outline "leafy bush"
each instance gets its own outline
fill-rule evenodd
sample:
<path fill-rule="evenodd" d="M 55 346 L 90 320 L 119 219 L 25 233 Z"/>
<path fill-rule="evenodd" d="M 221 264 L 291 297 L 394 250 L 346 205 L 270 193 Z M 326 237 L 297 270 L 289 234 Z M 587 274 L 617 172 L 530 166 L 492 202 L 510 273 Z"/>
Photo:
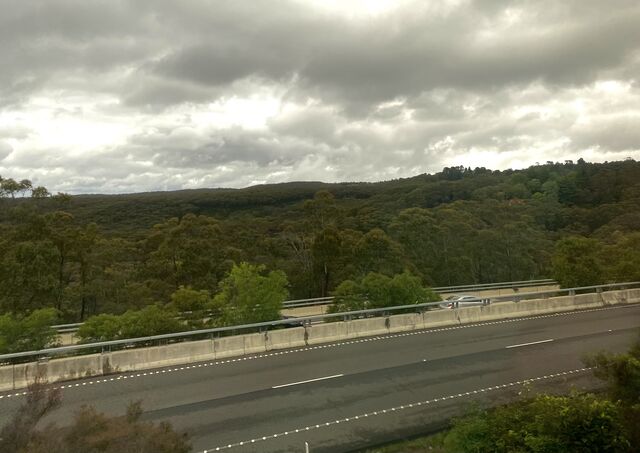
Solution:
<path fill-rule="evenodd" d="M 205 290 L 196 290 L 189 287 L 182 286 L 171 295 L 171 303 L 174 309 L 182 314 L 189 312 L 198 312 L 203 311 L 210 305 L 212 300 L 209 291 Z"/>
<path fill-rule="evenodd" d="M 484 453 L 538 452 L 553 453 L 610 451 L 615 452 L 631 452 L 631 447 L 625 431 L 619 403 L 601 399 L 591 394 L 573 394 L 569 396 L 540 395 L 531 400 L 513 404 L 486 411 L 478 411 L 456 421 L 445 441 L 446 451 Z"/>
<path fill-rule="evenodd" d="M 552 258 L 552 270 L 554 278 L 559 282 L 561 286 L 567 288 L 596 285 L 603 283 L 604 273 L 603 264 L 600 254 L 602 245 L 597 240 L 583 237 L 569 237 L 561 240 L 556 244 L 555 252 Z"/>
<path fill-rule="evenodd" d="M 112 340 L 120 337 L 121 325 L 121 316 L 108 314 L 101 314 L 90 318 L 83 324 L 79 328 L 76 335 L 82 342 L 95 342 Z"/>
<path fill-rule="evenodd" d="M 633 446 L 638 450 L 640 449 L 640 405 L 640 340 L 637 340 L 627 353 L 613 354 L 601 352 L 586 359 L 587 365 L 593 367 L 595 376 L 606 382 L 609 396 L 612 400 L 621 403 L 624 422 L 628 428 L 628 432 Z"/>
<path fill-rule="evenodd" d="M 50 327 L 55 324 L 58 317 L 57 311 L 51 308 L 32 311 L 28 316 L 15 316 L 10 314 L 0 315 L 0 353 L 11 353 L 16 352 L 42 349 L 46 347 L 55 345 L 56 342 L 57 332 Z"/>
<path fill-rule="evenodd" d="M 430 289 L 422 286 L 420 279 L 406 272 L 391 277 L 376 273 L 370 273 L 358 282 L 350 280 L 345 281 L 339 285 L 335 293 L 335 304 L 330 308 L 330 312 L 338 312 L 416 304 L 441 300 L 439 296 Z"/>
<path fill-rule="evenodd" d="M 213 309 L 213 300 L 208 290 L 196 290 L 189 287 L 182 286 L 171 295 L 171 302 L 168 306 L 177 312 L 190 329 L 199 329 L 204 328 L 215 322 L 215 318 L 220 315 L 215 309 L 212 320 L 210 311 Z"/>
<path fill-rule="evenodd" d="M 82 342 L 93 342 L 150 336 L 176 332 L 187 330 L 186 326 L 177 319 L 177 312 L 154 305 L 135 311 L 128 311 L 122 315 L 113 315 L 103 314 L 88 319 L 79 329 L 77 335 Z"/>
<path fill-rule="evenodd" d="M 238 265 L 234 265 L 230 272 L 220 283 L 220 292 L 215 296 L 213 304 L 221 313 L 220 324 L 225 325 L 238 325 L 250 323 L 264 322 L 279 319 L 283 301 L 289 296 L 287 288 L 288 282 L 286 276 L 282 271 L 272 271 L 265 275 L 266 268 L 262 265 L 253 265 L 244 262 Z"/>

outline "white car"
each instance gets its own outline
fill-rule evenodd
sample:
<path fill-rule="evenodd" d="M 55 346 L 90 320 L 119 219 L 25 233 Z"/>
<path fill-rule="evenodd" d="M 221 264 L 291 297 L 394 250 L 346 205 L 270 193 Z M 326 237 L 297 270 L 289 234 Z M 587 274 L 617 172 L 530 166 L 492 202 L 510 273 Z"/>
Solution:
<path fill-rule="evenodd" d="M 444 303 L 440 304 L 440 308 L 460 308 L 464 307 L 473 306 L 484 305 L 483 299 L 477 296 L 460 294 L 452 295 L 446 298 Z"/>

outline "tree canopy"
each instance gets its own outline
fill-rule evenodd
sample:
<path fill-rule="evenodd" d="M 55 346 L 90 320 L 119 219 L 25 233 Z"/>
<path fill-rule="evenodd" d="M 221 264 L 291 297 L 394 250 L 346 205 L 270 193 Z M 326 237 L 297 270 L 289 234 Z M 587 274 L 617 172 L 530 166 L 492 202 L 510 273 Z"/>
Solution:
<path fill-rule="evenodd" d="M 120 195 L 51 195 L 48 190 L 19 177 L 0 179 L 0 313 L 27 314 L 42 308 L 56 308 L 61 321 L 77 322 L 102 313 L 118 315 L 152 305 L 176 307 L 185 301 L 172 301 L 172 295 L 182 288 L 207 292 L 212 300 L 222 289 L 220 284 L 235 264 L 245 262 L 264 267 L 265 272 L 282 271 L 286 276 L 289 298 L 332 296 L 347 280 L 359 284 L 371 272 L 391 278 L 406 271 L 420 280 L 423 287 L 548 278 L 557 278 L 565 287 L 640 279 L 640 163 L 630 160 L 597 164 L 582 162 L 548 163 L 521 170 L 492 171 L 485 168 L 448 167 L 441 172 L 377 183 L 328 184 L 312 182 L 257 186 L 239 190 L 211 189 Z"/>
<path fill-rule="evenodd" d="M 270 321 L 279 319 L 283 301 L 287 298 L 288 294 L 286 275 L 281 271 L 272 271 L 267 273 L 264 265 L 253 265 L 243 262 L 238 265 L 234 265 L 227 277 L 220 282 L 220 292 L 215 296 L 213 303 L 221 312 L 220 322 L 224 325 L 237 325 Z"/>

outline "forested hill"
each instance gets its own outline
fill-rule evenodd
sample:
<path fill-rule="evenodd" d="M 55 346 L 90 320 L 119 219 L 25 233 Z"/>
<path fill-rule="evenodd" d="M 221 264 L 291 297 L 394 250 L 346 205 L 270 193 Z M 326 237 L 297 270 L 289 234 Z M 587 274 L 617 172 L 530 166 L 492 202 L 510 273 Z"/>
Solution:
<path fill-rule="evenodd" d="M 211 216 L 221 219 L 242 215 L 250 215 L 260 217 L 295 218 L 305 200 L 312 199 L 317 191 L 329 191 L 335 198 L 336 204 L 350 210 L 350 214 L 357 215 L 361 211 L 376 211 L 376 215 L 383 218 L 394 215 L 403 209 L 414 207 L 431 208 L 461 200 L 477 202 L 495 200 L 511 204 L 531 201 L 552 195 L 562 206 L 587 208 L 619 202 L 624 198 L 623 192 L 639 182 L 639 163 L 631 160 L 604 164 L 572 163 L 539 165 L 523 170 L 492 171 L 484 168 L 473 169 L 461 167 L 446 168 L 438 174 L 425 174 L 409 178 L 373 183 L 356 182 L 348 183 L 296 182 L 255 186 L 243 189 L 203 189 L 111 195 L 77 195 L 64 205 L 64 210 L 72 214 L 82 223 L 96 222 L 104 232 L 134 231 L 148 228 L 171 217 L 180 217 L 188 213 Z M 55 210 L 61 206 L 52 201 L 43 206 L 44 210 Z M 590 230 L 595 225 L 589 222 Z"/>
<path fill-rule="evenodd" d="M 312 297 L 331 293 L 343 280 L 360 278 L 371 271 L 392 276 L 405 270 L 420 277 L 425 284 L 442 285 L 552 277 L 565 278 L 561 275 L 571 263 L 563 262 L 561 254 L 587 257 L 580 275 L 569 282 L 639 279 L 638 236 L 640 229 L 640 163 L 633 160 L 596 164 L 580 162 L 548 163 L 521 170 L 493 171 L 483 168 L 452 167 L 436 174 L 376 183 L 343 183 L 299 182 L 251 187 L 244 189 L 205 189 L 118 195 L 46 196 L 32 188 L 34 197 L 20 198 L 30 187 L 5 178 L 0 203 L 0 267 L 0 309 L 18 311 L 53 305 L 73 318 L 103 311 L 117 311 L 154 302 L 164 303 L 177 288 L 184 286 L 216 292 L 218 283 L 234 262 L 246 261 L 285 271 L 289 280 L 291 297 Z M 607 258 L 619 254 L 621 262 Z"/>
<path fill-rule="evenodd" d="M 339 204 L 349 208 L 365 206 L 364 200 L 370 200 L 384 210 L 396 210 L 400 201 L 406 206 L 416 206 L 415 194 L 418 189 L 427 189 L 433 193 L 433 198 L 425 198 L 424 207 L 432 207 L 440 203 L 469 198 L 470 193 L 462 193 L 456 186 L 467 186 L 464 191 L 469 192 L 471 185 L 460 183 L 455 176 L 443 177 L 444 173 L 436 175 L 422 175 L 410 178 L 374 183 L 359 182 L 350 183 L 296 182 L 254 186 L 242 189 L 199 189 L 162 192 L 152 192 L 117 195 L 78 195 L 68 200 L 63 207 L 81 222 L 97 222 L 104 231 L 132 231 L 148 228 L 171 217 L 180 217 L 188 213 L 226 218 L 236 215 L 247 214 L 259 217 L 277 216 L 286 218 L 293 215 L 305 200 L 312 199 L 318 191 L 329 191 Z M 467 175 L 466 182 L 471 182 L 469 176 L 486 170 L 480 168 L 473 171 L 458 168 L 444 170 Z M 59 204 L 52 200 L 43 202 L 43 210 L 54 210 L 59 208 Z M 474 184 L 487 184 L 476 178 Z"/>

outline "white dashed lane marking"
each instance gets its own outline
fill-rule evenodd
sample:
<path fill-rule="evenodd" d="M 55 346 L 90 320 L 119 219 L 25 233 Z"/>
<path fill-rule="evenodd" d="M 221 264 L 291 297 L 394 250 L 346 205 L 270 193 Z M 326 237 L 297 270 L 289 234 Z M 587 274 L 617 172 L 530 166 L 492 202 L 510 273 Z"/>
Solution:
<path fill-rule="evenodd" d="M 579 314 L 624 308 L 628 308 L 631 306 L 614 306 L 601 308 L 580 310 L 527 317 L 513 318 L 503 320 L 461 325 L 432 329 L 422 329 L 393 334 L 389 334 L 335 343 L 304 347 L 282 351 L 245 356 L 224 360 L 216 360 L 209 362 L 164 369 L 153 370 L 142 373 L 137 372 L 116 377 L 87 381 L 87 384 L 102 384 L 127 379 L 138 378 L 194 369 L 203 367 L 226 364 L 256 359 L 275 357 L 287 353 L 295 353 L 311 351 L 331 347 L 337 347 L 363 343 L 371 341 L 377 341 L 419 335 L 464 329 L 532 320 L 574 315 Z M 27 395 L 26 391 L 0 395 L 0 399 Z M 80 386 L 80 384 L 60 385 L 52 388 L 67 389 Z"/>
<path fill-rule="evenodd" d="M 208 453 L 225 450 L 245 445 L 245 444 L 254 443 L 291 435 L 304 431 L 308 431 L 337 424 L 353 422 L 363 418 L 372 417 L 416 407 L 433 404 L 441 401 L 464 397 L 483 392 L 493 391 L 513 386 L 528 384 L 534 382 L 588 371 L 593 368 L 588 367 L 576 369 L 507 383 L 490 387 L 483 388 L 467 392 L 450 395 L 388 408 L 321 423 L 293 429 L 278 433 L 216 447 L 202 451 L 201 453 Z"/>
<path fill-rule="evenodd" d="M 337 378 L 342 377 L 345 375 L 343 374 L 337 374 L 335 375 L 317 378 L 301 381 L 273 386 L 272 388 L 275 389 L 292 386 L 297 385 L 320 381 Z"/>
<path fill-rule="evenodd" d="M 513 345 L 506 346 L 506 349 L 515 348 L 533 345 L 541 344 L 555 341 L 552 339 L 545 339 L 547 340 L 543 340 L 525 343 Z"/>

